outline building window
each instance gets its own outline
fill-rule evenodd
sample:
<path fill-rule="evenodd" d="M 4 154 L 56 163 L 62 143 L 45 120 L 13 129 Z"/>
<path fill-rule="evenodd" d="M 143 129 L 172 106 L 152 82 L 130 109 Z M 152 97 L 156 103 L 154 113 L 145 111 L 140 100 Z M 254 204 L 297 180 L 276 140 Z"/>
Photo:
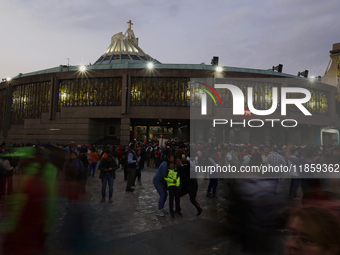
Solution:
<path fill-rule="evenodd" d="M 253 90 L 253 100 L 254 108 L 260 110 L 265 110 L 271 108 L 273 99 L 272 97 L 273 95 L 272 90 L 273 86 L 278 88 L 278 105 L 276 111 L 281 109 L 281 84 L 263 82 L 253 81 L 231 80 L 227 83 L 235 85 L 241 89 L 244 95 L 245 109 L 248 109 L 247 100 L 247 88 L 252 86 Z M 311 93 L 311 98 L 308 103 L 303 104 L 306 108 L 311 114 L 316 114 L 329 115 L 329 107 L 328 103 L 329 93 L 330 92 L 307 88 Z M 229 89 L 215 89 L 220 97 L 222 102 L 222 106 L 218 101 L 217 97 L 212 94 L 216 102 L 216 107 L 229 108 L 233 108 L 233 97 Z M 192 83 L 191 86 L 191 106 L 201 106 L 201 93 L 207 90 L 210 91 L 210 89 L 203 85 L 198 83 Z M 303 98 L 306 96 L 300 93 L 288 93 L 286 98 Z M 288 105 L 289 111 L 294 112 L 302 112 L 294 105 Z"/>
<path fill-rule="evenodd" d="M 271 108 L 273 101 L 273 87 L 278 87 L 278 105 L 276 110 L 280 110 L 281 104 L 280 106 L 281 100 L 281 85 L 277 84 L 263 82 L 251 81 L 247 81 L 237 80 L 230 83 L 237 86 L 242 90 L 244 95 L 245 109 L 248 109 L 247 99 L 248 95 L 247 91 L 248 87 L 253 87 L 253 96 L 252 94 L 253 104 L 254 108 L 258 110 L 266 110 Z M 223 108 L 233 108 L 233 98 L 231 92 L 227 89 L 216 89 L 221 98 Z M 220 104 L 217 104 L 220 108 Z"/>
<path fill-rule="evenodd" d="M 131 78 L 131 90 L 130 99 L 131 97 L 130 105 L 133 106 L 190 106 L 190 97 L 189 78 L 159 78 L 142 77 L 138 78 Z"/>
<path fill-rule="evenodd" d="M 247 100 L 247 88 L 252 86 L 253 90 L 253 105 L 255 109 L 262 110 L 270 109 L 272 105 L 273 97 L 272 91 L 273 86 L 278 88 L 278 106 L 276 110 L 280 110 L 281 97 L 280 84 L 268 83 L 264 82 L 250 81 L 241 80 L 237 79 L 228 81 L 228 83 L 236 86 L 240 88 L 244 95 L 245 109 L 248 109 Z M 216 96 L 213 93 L 210 88 L 198 83 L 192 83 L 191 86 L 191 106 L 201 106 L 201 98 L 200 94 L 205 92 L 207 90 L 211 92 L 216 102 L 216 107 L 221 108 L 233 108 L 233 98 L 232 94 L 229 89 L 216 89 L 216 91 L 220 97 L 222 102 L 222 106 Z"/>
<path fill-rule="evenodd" d="M 116 106 L 121 105 L 122 83 L 121 76 L 116 78 L 107 78 L 85 79 L 66 80 L 62 80 L 59 85 L 59 90 L 58 111 L 60 111 L 62 107 L 69 107 L 92 106 Z"/>
<path fill-rule="evenodd" d="M 50 98 L 50 82 L 41 82 L 39 83 L 28 84 L 17 86 L 15 87 L 13 92 L 11 109 L 12 113 L 11 124 L 14 125 L 20 125 L 24 124 L 24 119 L 32 119 L 41 118 L 42 113 L 48 112 L 49 108 Z"/>
<path fill-rule="evenodd" d="M 312 114 L 328 115 L 329 114 L 329 110 L 328 103 L 329 94 L 327 91 L 323 91 L 314 89 L 306 88 L 310 91 L 311 95 L 311 99 L 307 102 L 302 105 Z M 288 93 L 286 98 L 304 98 L 305 96 L 304 94 L 298 93 Z M 299 110 L 295 105 L 288 105 L 290 111 L 293 112 L 301 112 L 300 108 Z"/>

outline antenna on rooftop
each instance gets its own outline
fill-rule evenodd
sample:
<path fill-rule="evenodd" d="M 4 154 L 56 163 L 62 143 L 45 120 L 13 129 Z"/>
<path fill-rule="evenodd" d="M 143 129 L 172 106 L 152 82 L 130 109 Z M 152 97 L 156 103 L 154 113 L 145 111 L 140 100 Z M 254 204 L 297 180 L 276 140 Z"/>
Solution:
<path fill-rule="evenodd" d="M 69 65 L 70 67 L 69 62 L 70 59 L 69 58 L 65 58 L 68 60 L 68 65 L 67 63 L 68 69 L 69 72 Z"/>

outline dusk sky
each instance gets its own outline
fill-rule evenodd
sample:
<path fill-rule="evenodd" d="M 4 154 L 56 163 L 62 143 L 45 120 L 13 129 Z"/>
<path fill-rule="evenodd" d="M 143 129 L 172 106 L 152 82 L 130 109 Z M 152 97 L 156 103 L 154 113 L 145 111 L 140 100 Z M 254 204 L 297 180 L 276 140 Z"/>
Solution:
<path fill-rule="evenodd" d="M 274 65 L 283 64 L 283 72 L 295 75 L 300 71 L 309 70 L 309 76 L 316 75 L 323 76 L 330 58 L 329 53 L 334 43 L 340 42 L 339 0 L 299 0 L 253 1 L 249 0 L 231 1 L 208 1 L 198 0 L 176 1 L 152 0 L 148 1 L 130 0 L 119 1 L 107 0 L 60 0 L 56 1 L 44 0 L 2 0 L 0 21 L 2 25 L 2 34 L 0 42 L 0 78 L 12 77 L 17 75 L 67 64 L 68 57 L 71 65 L 94 63 L 104 52 L 110 44 L 111 36 L 119 32 L 125 32 L 128 26 L 127 21 L 132 20 L 134 33 L 139 39 L 139 46 L 148 54 L 163 63 L 199 64 L 203 62 L 210 65 L 213 56 L 219 56 L 219 64 L 223 66 L 262 69 L 269 69 Z"/>

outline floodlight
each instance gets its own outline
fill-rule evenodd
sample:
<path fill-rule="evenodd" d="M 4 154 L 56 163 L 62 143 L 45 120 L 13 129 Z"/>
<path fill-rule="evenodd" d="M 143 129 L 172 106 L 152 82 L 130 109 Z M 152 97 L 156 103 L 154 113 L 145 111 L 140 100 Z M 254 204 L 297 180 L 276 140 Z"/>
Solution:
<path fill-rule="evenodd" d="M 220 66 L 216 67 L 216 69 L 217 72 L 222 72 L 223 70 L 224 69 Z"/>
<path fill-rule="evenodd" d="M 85 65 L 81 65 L 80 67 L 79 65 L 79 71 L 84 72 L 86 71 L 86 66 Z"/>
<path fill-rule="evenodd" d="M 147 69 L 151 69 L 154 68 L 154 64 L 152 62 L 148 62 L 147 67 L 149 68 Z"/>
<path fill-rule="evenodd" d="M 308 76 L 308 70 L 304 70 L 306 71 L 300 72 L 299 71 L 297 76 L 299 77 L 300 75 L 304 77 L 305 78 L 309 77 Z"/>
<path fill-rule="evenodd" d="M 284 65 L 280 64 L 279 65 L 274 67 L 273 65 L 272 70 L 274 71 L 275 70 L 280 73 L 282 73 L 283 66 Z"/>

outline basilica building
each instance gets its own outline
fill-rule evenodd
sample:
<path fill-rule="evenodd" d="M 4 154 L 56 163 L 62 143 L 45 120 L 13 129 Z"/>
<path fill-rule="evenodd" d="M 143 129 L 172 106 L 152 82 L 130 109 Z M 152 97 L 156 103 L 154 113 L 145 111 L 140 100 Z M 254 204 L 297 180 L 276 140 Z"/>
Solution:
<path fill-rule="evenodd" d="M 272 69 L 265 70 L 218 66 L 218 58 L 214 56 L 211 64 L 200 63 L 194 64 L 168 64 L 160 62 L 162 56 L 152 57 L 143 51 L 129 21 L 126 33 L 120 32 L 112 36 L 110 44 L 101 56 L 91 64 L 84 66 L 75 66 L 63 65 L 30 73 L 21 73 L 0 83 L 0 141 L 11 142 L 39 142 L 68 143 L 72 141 L 87 144 L 93 143 L 104 144 L 126 144 L 133 139 L 154 140 L 176 138 L 181 141 L 196 140 L 200 142 L 206 142 L 213 138 L 216 133 L 222 133 L 222 137 L 214 137 L 222 143 L 246 143 L 261 144 L 284 143 L 291 140 L 297 143 L 330 144 L 338 143 L 339 136 L 337 130 L 340 126 L 335 104 L 336 87 L 308 79 L 285 74 Z M 241 125 L 232 127 L 228 125 L 212 127 L 212 119 L 233 119 L 237 121 L 272 118 L 281 120 L 280 107 L 280 87 L 306 87 L 311 93 L 311 100 L 304 105 L 313 116 L 305 116 L 296 106 L 288 106 L 286 119 L 296 119 L 298 126 L 291 128 L 280 125 L 272 129 L 269 122 L 260 128 L 253 128 Z M 211 90 L 216 83 L 227 82 L 240 87 L 246 99 L 248 86 L 253 88 L 253 102 L 256 109 L 264 110 L 271 107 L 273 87 L 278 87 L 278 109 L 270 116 L 256 116 L 249 114 L 247 102 L 245 105 L 245 115 L 233 116 L 233 97 L 228 89 L 216 89 L 218 100 Z M 200 116 L 202 91 L 213 96 L 208 96 L 207 116 Z M 296 98 L 300 95 L 290 95 Z"/>

